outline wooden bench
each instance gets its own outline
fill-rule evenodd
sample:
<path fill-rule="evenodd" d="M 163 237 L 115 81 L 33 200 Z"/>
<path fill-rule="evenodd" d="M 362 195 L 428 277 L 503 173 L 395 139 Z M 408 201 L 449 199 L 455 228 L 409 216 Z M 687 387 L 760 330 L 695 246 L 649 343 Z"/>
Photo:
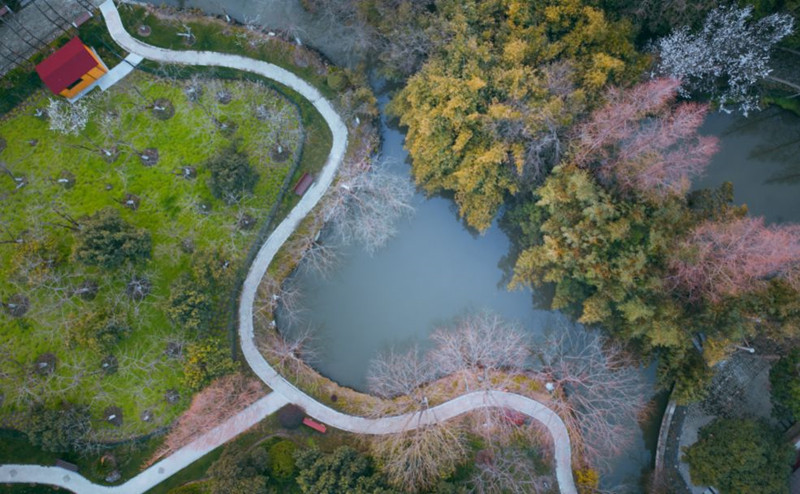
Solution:
<path fill-rule="evenodd" d="M 314 176 L 308 173 L 304 173 L 297 183 L 294 188 L 294 193 L 299 196 L 303 196 L 305 192 L 306 192 L 313 182 Z"/>
<path fill-rule="evenodd" d="M 12 14 L 13 12 L 8 6 L 4 4 L 0 4 L 0 17 L 4 17 L 4 16 Z"/>
<path fill-rule="evenodd" d="M 72 463 L 59 459 L 57 459 L 55 465 L 57 467 L 58 467 L 74 472 L 78 472 L 78 466 Z"/>
<path fill-rule="evenodd" d="M 321 433 L 326 433 L 327 427 L 323 424 L 314 421 L 311 417 L 307 417 L 303 419 L 302 423 L 307 426 Z"/>

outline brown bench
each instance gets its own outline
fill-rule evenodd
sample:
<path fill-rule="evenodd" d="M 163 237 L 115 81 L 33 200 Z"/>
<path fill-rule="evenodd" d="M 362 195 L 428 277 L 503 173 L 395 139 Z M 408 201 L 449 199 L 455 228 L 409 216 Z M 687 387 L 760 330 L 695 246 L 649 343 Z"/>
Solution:
<path fill-rule="evenodd" d="M 297 183 L 294 188 L 294 193 L 299 196 L 303 196 L 305 192 L 306 192 L 313 182 L 314 176 L 308 173 L 304 173 Z"/>
<path fill-rule="evenodd" d="M 55 465 L 57 467 L 58 467 L 74 472 L 78 472 L 78 466 L 72 463 L 59 459 L 57 459 Z"/>

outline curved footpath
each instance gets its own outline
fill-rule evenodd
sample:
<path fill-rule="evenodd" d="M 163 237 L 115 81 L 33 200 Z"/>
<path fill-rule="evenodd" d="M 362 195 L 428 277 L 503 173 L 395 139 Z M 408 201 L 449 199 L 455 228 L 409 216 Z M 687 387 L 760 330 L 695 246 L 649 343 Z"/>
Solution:
<path fill-rule="evenodd" d="M 289 72 L 272 64 L 236 55 L 208 52 L 167 50 L 141 43 L 125 31 L 118 12 L 112 0 L 107 0 L 100 8 L 112 37 L 126 51 L 160 62 L 194 65 L 222 66 L 255 73 L 274 80 L 297 91 L 310 101 L 325 119 L 333 134 L 332 148 L 322 171 L 301 200 L 264 243 L 250 268 L 243 287 L 239 309 L 239 332 L 243 354 L 253 370 L 273 391 L 249 407 L 165 459 L 155 464 L 124 484 L 111 487 L 94 484 L 78 474 L 60 468 L 31 465 L 0 465 L 0 482 L 53 484 L 81 493 L 139 493 L 144 492 L 225 442 L 231 439 L 287 403 L 293 403 L 303 407 L 308 415 L 333 427 L 360 434 L 386 434 L 399 432 L 453 418 L 473 410 L 489 406 L 514 409 L 539 421 L 547 428 L 553 438 L 556 474 L 561 494 L 577 494 L 571 470 L 571 446 L 566 427 L 558 415 L 546 406 L 532 399 L 516 394 L 497 391 L 472 392 L 421 412 L 376 419 L 347 415 L 324 405 L 301 391 L 277 373 L 261 355 L 254 340 L 253 309 L 257 289 L 272 259 L 300 222 L 315 206 L 332 182 L 346 151 L 348 133 L 346 126 L 327 100 L 311 85 Z"/>

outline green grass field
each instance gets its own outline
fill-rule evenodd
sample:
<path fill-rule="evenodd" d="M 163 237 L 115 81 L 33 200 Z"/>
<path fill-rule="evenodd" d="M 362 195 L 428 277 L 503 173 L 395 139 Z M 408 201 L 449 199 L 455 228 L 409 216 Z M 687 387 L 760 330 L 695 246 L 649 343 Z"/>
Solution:
<path fill-rule="evenodd" d="M 253 82 L 201 80 L 205 92 L 199 102 L 189 102 L 183 90 L 188 81 L 164 81 L 136 72 L 106 93 L 95 92 L 84 102 L 90 110 L 90 122 L 79 135 L 65 136 L 50 130 L 48 122 L 33 115 L 36 108 L 47 107 L 48 97 L 42 90 L 0 121 L 0 135 L 7 144 L 0 156 L 9 173 L 0 174 L 0 299 L 7 302 L 14 294 L 25 294 L 31 307 L 23 317 L 12 317 L 7 310 L 0 310 L 0 382 L 2 397 L 0 413 L 7 423 L 18 425 L 32 405 L 41 401 L 52 408 L 66 402 L 89 405 L 97 440 L 112 440 L 138 435 L 170 423 L 187 405 L 192 393 L 182 384 L 182 360 L 165 356 L 167 343 L 187 344 L 199 338 L 168 322 L 164 309 L 172 281 L 189 269 L 197 253 L 215 251 L 236 271 L 254 242 L 261 223 L 277 199 L 279 190 L 302 146 L 303 128 L 298 108 L 271 88 Z M 74 222 L 107 206 L 118 210 L 126 221 L 151 233 L 154 248 L 148 261 L 111 270 L 81 264 L 74 259 L 75 232 L 68 228 Z M 234 144 L 248 155 L 260 178 L 252 195 L 230 206 L 212 196 L 208 185 L 209 173 L 202 164 L 222 149 Z M 111 350 L 84 347 L 71 341 L 68 334 L 96 314 L 110 314 L 132 330 Z M 126 285 L 133 276 L 145 277 L 152 282 L 152 292 L 139 303 L 126 295 Z M 39 376 L 33 368 L 38 355 L 52 353 L 58 358 L 55 373 Z M 167 98 L 176 110 L 168 121 L 156 118 L 151 107 L 156 99 Z M 97 297 L 87 301 L 74 294 L 76 288 L 87 279 L 99 285 Z M 111 405 L 122 408 L 124 420 L 120 428 L 103 421 L 103 410 Z M 119 371 L 106 376 L 101 370 L 101 361 L 111 353 L 119 363 Z M 156 166 L 146 166 L 139 155 L 147 148 L 157 148 L 159 156 Z M 256 227 L 245 231 L 237 224 L 244 213 L 258 220 Z M 176 404 L 167 404 L 164 396 L 167 389 L 177 389 L 182 399 Z M 289 157 L 279 162 L 273 155 L 277 142 L 290 151 Z M 100 150 L 116 147 L 117 159 L 108 164 Z M 233 98 L 226 105 L 217 101 L 216 93 L 227 90 Z M 196 254 L 185 253 L 180 244 L 191 238 Z M 194 179 L 183 178 L 182 169 L 188 166 L 197 170 Z M 129 209 L 125 203 L 132 195 L 139 199 L 138 210 Z M 216 122 L 234 123 L 235 132 L 222 131 Z M 139 417 L 144 410 L 151 410 L 154 420 L 145 423 Z M 255 107 L 263 106 L 262 119 L 256 117 Z M 28 184 L 17 189 L 21 177 Z M 218 315 L 230 309 L 219 306 Z"/>

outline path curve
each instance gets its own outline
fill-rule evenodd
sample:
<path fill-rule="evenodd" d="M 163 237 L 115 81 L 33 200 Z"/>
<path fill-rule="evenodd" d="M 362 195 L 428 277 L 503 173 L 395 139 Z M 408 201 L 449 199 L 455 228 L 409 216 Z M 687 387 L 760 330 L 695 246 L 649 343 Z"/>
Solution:
<path fill-rule="evenodd" d="M 56 466 L 26 465 L 0 465 L 0 483 L 34 483 L 54 485 L 82 494 L 136 494 L 146 492 L 200 458 L 258 423 L 288 403 L 287 398 L 278 393 L 271 392 L 248 407 L 169 456 L 159 461 L 124 483 L 116 486 L 104 486 L 93 483 L 81 475 Z"/>
<path fill-rule="evenodd" d="M 332 182 L 346 152 L 348 132 L 346 126 L 338 114 L 318 90 L 292 73 L 273 64 L 236 55 L 202 51 L 175 51 L 151 46 L 134 39 L 123 27 L 119 14 L 112 0 L 107 0 L 100 8 L 112 38 L 126 51 L 160 62 L 193 65 L 222 66 L 258 74 L 292 88 L 311 102 L 324 118 L 333 135 L 331 151 L 320 174 L 303 197 L 263 244 L 249 270 L 243 286 L 239 308 L 239 333 L 243 354 L 251 369 L 274 391 L 215 430 L 234 427 L 239 416 L 244 415 L 243 424 L 277 406 L 291 402 L 303 407 L 308 415 L 333 427 L 360 434 L 391 434 L 450 419 L 482 407 L 505 407 L 519 411 L 542 423 L 553 437 L 557 479 L 561 494 L 577 494 L 571 470 L 571 447 L 567 429 L 559 416 L 540 402 L 520 395 L 498 391 L 472 392 L 420 412 L 376 419 L 347 415 L 320 403 L 297 388 L 270 366 L 258 349 L 254 339 L 253 309 L 258 287 L 271 261 L 302 220 L 316 205 Z M 185 448 L 156 464 L 124 484 L 113 487 L 97 486 L 81 476 L 59 468 L 30 465 L 0 465 L 0 482 L 34 482 L 58 485 L 81 493 L 108 492 L 141 492 L 152 486 L 136 479 L 166 478 L 166 470 L 157 471 L 177 455 L 176 466 L 193 455 L 181 452 L 195 445 L 191 452 L 200 456 L 196 443 L 204 439 L 207 434 Z M 173 473 L 185 467 L 187 463 L 178 467 Z"/>

